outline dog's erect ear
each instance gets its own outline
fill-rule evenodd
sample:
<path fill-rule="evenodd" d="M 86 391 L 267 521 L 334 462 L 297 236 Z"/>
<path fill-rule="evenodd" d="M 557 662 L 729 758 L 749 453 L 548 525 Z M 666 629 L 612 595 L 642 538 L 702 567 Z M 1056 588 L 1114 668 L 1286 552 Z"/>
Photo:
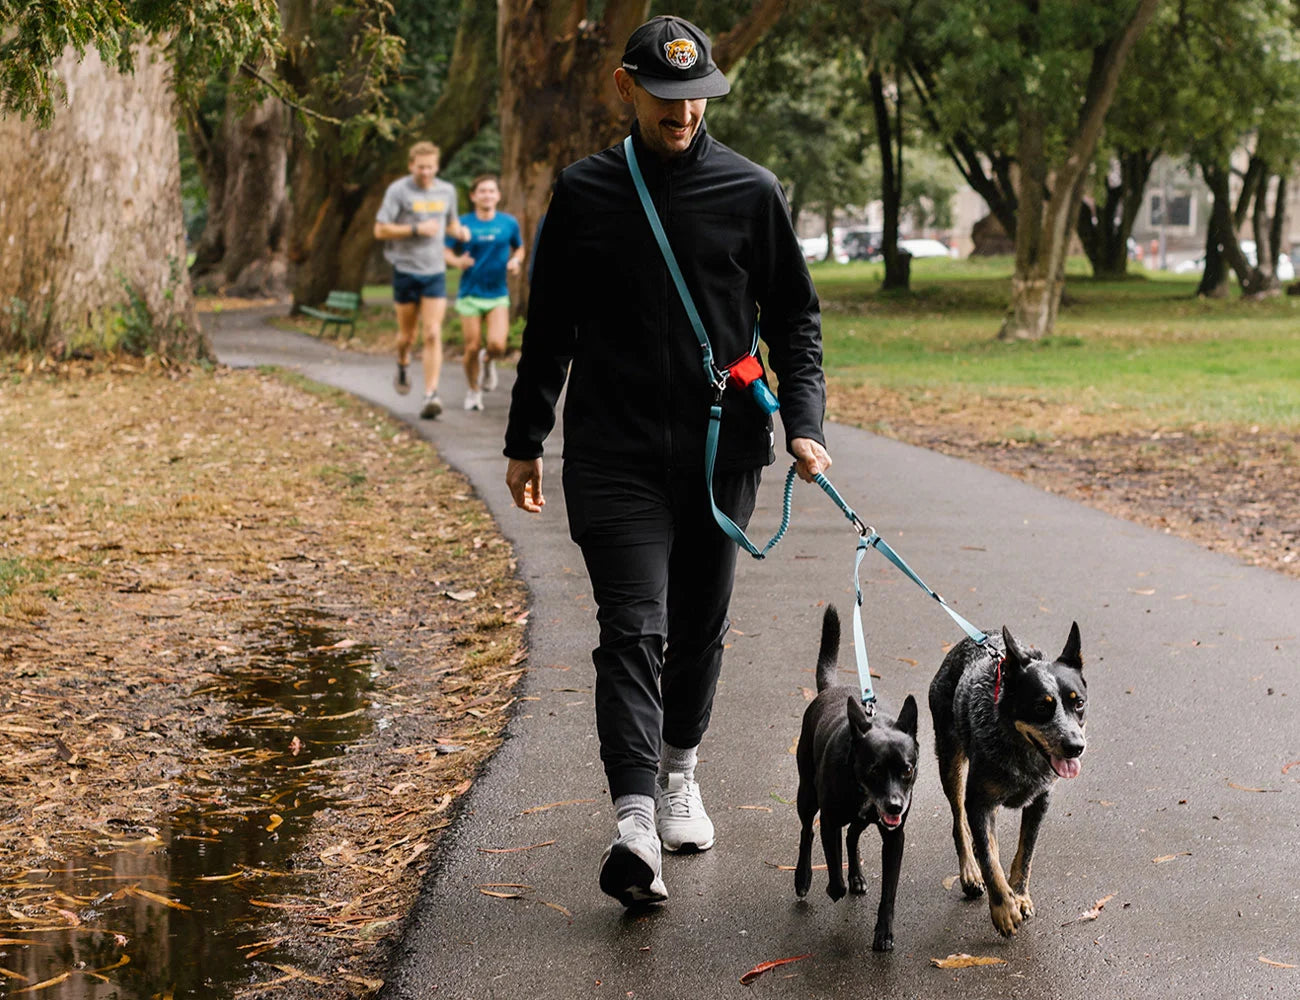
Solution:
<path fill-rule="evenodd" d="M 1021 668 L 1028 663 L 1029 659 L 1010 632 L 1004 624 L 1002 631 L 1006 652 L 1007 663 Z"/>
<path fill-rule="evenodd" d="M 1079 628 L 1076 622 L 1072 622 L 1071 630 L 1064 649 L 1058 658 L 1058 661 L 1081 672 L 1083 668 L 1080 649 L 1081 643 Z"/>
<path fill-rule="evenodd" d="M 852 728 L 857 736 L 864 737 L 868 734 L 872 727 L 872 719 L 867 713 L 858 698 L 850 695 L 847 699 L 847 714 Z"/>
<path fill-rule="evenodd" d="M 917 735 L 918 719 L 918 711 L 915 699 L 910 693 L 906 698 L 899 713 L 897 721 L 897 727 L 915 739 Z"/>

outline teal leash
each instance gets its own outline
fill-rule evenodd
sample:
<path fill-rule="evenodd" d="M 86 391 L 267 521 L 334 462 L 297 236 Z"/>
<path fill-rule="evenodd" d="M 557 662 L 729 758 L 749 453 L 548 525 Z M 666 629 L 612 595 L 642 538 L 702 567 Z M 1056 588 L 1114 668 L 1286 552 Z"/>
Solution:
<path fill-rule="evenodd" d="M 860 583 L 860 566 L 868 550 L 875 548 L 937 602 L 974 642 L 985 645 L 989 637 L 950 607 L 939 594 L 929 587 L 876 531 L 873 527 L 866 525 L 857 514 L 844 500 L 825 476 L 818 473 L 814 480 L 840 509 L 859 533 L 854 565 L 855 609 L 853 626 L 855 653 L 863 704 L 874 705 L 876 698 L 873 690 L 861 618 L 863 595 Z"/>
<path fill-rule="evenodd" d="M 789 527 L 796 467 L 793 463 L 786 477 L 781 521 L 778 530 L 761 549 L 752 542 L 741 528 L 717 506 L 713 492 L 713 481 L 722 412 L 722 397 L 727 383 L 728 373 L 717 368 L 706 331 L 647 188 L 629 135 L 623 143 L 629 170 L 643 209 L 702 351 L 702 361 L 706 377 L 714 393 L 706 439 L 705 483 L 715 522 L 736 544 L 756 559 L 762 559 L 783 538 Z M 758 330 L 756 325 L 750 354 L 756 352 L 758 344 Z"/>

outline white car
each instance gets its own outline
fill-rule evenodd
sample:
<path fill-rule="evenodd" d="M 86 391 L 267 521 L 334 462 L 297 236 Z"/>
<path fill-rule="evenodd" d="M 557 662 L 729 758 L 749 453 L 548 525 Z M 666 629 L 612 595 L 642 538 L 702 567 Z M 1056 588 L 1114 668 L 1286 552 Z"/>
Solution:
<path fill-rule="evenodd" d="M 827 239 L 825 235 L 812 237 L 800 238 L 799 242 L 806 261 L 820 261 L 826 257 L 827 247 Z"/>
<path fill-rule="evenodd" d="M 1288 282 L 1294 280 L 1296 276 L 1294 264 L 1288 255 L 1284 253 L 1279 256 L 1276 271 L 1276 276 L 1280 282 Z M 1174 272 L 1179 274 L 1194 273 L 1202 273 L 1205 265 L 1205 254 L 1194 259 L 1182 261 L 1173 268 Z M 1239 243 L 1243 253 L 1252 267 L 1257 266 L 1256 245 L 1254 241 L 1244 240 Z"/>
<path fill-rule="evenodd" d="M 897 244 L 900 250 L 907 251 L 913 258 L 932 257 L 952 257 L 952 251 L 938 239 L 918 238 L 901 240 Z"/>

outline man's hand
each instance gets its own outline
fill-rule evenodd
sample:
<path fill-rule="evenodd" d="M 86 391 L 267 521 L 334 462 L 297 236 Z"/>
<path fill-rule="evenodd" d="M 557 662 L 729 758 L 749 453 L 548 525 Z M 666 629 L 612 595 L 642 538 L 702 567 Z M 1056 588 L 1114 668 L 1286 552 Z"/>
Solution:
<path fill-rule="evenodd" d="M 466 243 L 470 242 L 472 235 L 467 226 L 457 221 L 450 230 L 452 237 L 459 242 Z"/>
<path fill-rule="evenodd" d="M 832 461 L 827 451 L 820 443 L 808 438 L 795 438 L 790 441 L 790 449 L 796 460 L 797 474 L 804 482 L 813 482 L 816 475 L 822 474 L 831 467 Z"/>
<path fill-rule="evenodd" d="M 439 226 L 440 220 L 437 218 L 430 218 L 416 223 L 416 231 L 420 236 L 429 237 L 437 235 L 439 231 Z"/>
<path fill-rule="evenodd" d="M 467 270 L 475 265 L 475 258 L 466 253 L 461 255 L 455 259 L 455 265 L 463 270 Z"/>
<path fill-rule="evenodd" d="M 522 258 L 515 256 L 511 256 L 507 262 L 506 268 L 508 273 L 512 275 L 516 275 L 520 273 L 522 268 Z"/>
<path fill-rule="evenodd" d="M 546 502 L 541 490 L 542 485 L 543 463 L 541 458 L 530 460 L 508 459 L 506 482 L 516 506 L 531 513 L 539 513 Z"/>

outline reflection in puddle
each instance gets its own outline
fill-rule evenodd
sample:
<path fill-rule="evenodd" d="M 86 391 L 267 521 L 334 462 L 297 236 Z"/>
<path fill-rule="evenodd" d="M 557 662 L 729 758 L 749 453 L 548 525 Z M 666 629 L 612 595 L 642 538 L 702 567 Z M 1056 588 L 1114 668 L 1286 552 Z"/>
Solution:
<path fill-rule="evenodd" d="M 0 994 L 56 1000 L 136 1000 L 234 997 L 253 984 L 282 974 L 248 959 L 276 964 L 275 939 L 261 928 L 295 907 L 291 858 L 312 814 L 330 801 L 317 772 L 319 763 L 341 754 L 370 730 L 366 697 L 375 673 L 374 648 L 342 641 L 315 612 L 302 613 L 309 624 L 277 625 L 242 666 L 223 671 L 221 682 L 203 692 L 231 705 L 231 725 L 206 746 L 230 757 L 225 779 L 199 772 L 210 783 L 189 789 L 189 805 L 149 827 L 107 820 L 113 834 L 57 872 L 30 872 L 24 883 L 4 887 L 10 906 L 31 915 L 23 897 L 42 900 L 49 918 L 40 928 L 0 939 Z"/>

